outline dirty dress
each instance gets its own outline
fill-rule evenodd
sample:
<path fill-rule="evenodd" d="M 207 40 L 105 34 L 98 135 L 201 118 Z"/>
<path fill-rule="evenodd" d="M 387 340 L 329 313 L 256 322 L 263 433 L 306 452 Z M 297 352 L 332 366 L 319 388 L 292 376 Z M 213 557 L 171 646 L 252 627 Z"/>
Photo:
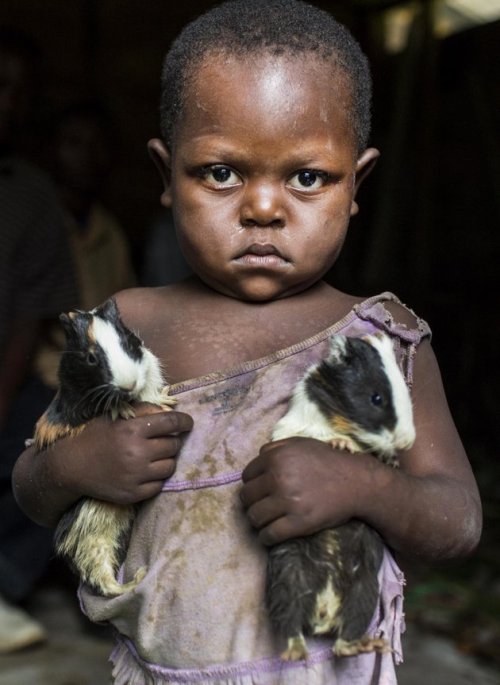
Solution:
<path fill-rule="evenodd" d="M 309 366 L 327 355 L 329 337 L 334 334 L 359 336 L 381 330 L 390 334 L 407 381 L 411 386 L 413 357 L 422 338 L 431 334 L 425 322 L 418 320 L 414 330 L 396 322 L 383 304 L 387 301 L 400 301 L 390 293 L 382 293 L 355 306 L 341 321 L 300 343 L 229 370 L 182 382 L 172 387 L 179 409 L 192 415 L 195 423 L 178 457 L 176 473 L 164 484 L 161 494 L 141 505 L 120 579 L 128 582 L 139 567 L 146 566 L 147 574 L 134 591 L 111 599 L 93 594 L 87 586 L 80 587 L 81 608 L 93 622 L 111 621 L 117 632 L 116 645 L 111 655 L 115 685 L 338 685 L 391 685 L 396 683 L 395 664 L 402 660 L 400 635 L 404 628 L 402 602 L 404 577 L 387 549 L 379 572 L 380 600 L 368 633 L 386 637 L 392 648 L 392 654 L 366 654 L 355 657 L 333 658 L 331 637 L 308 639 L 309 656 L 307 661 L 285 662 L 278 657 L 286 645 L 271 631 L 264 603 L 266 552 L 246 518 L 240 500 L 241 472 L 270 438 L 274 424 L 285 412 L 294 387 Z"/>

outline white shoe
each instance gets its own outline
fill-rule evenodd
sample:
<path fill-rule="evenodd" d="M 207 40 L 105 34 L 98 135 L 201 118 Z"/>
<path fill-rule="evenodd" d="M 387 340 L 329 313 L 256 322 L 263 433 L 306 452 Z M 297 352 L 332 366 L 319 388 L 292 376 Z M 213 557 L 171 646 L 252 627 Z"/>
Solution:
<path fill-rule="evenodd" d="M 0 594 L 0 654 L 6 654 L 38 643 L 44 641 L 47 637 L 44 627 L 23 610 L 10 604 Z"/>

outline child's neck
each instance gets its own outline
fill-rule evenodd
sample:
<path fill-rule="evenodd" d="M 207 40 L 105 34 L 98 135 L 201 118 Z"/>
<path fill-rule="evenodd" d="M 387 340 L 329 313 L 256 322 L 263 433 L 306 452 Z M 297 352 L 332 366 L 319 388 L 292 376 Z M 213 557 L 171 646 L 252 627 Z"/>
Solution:
<path fill-rule="evenodd" d="M 210 300 L 217 301 L 222 306 L 226 305 L 231 308 L 238 309 L 246 309 L 260 311 L 285 308 L 286 309 L 296 306 L 303 306 L 302 303 L 310 301 L 318 302 L 326 298 L 330 306 L 332 298 L 343 297 L 343 293 L 337 290 L 322 280 L 318 280 L 314 284 L 295 293 L 266 300 L 248 300 L 228 295 L 208 285 L 196 276 L 192 276 L 187 282 L 196 292 L 196 296 Z"/>
<path fill-rule="evenodd" d="M 157 351 L 161 358 L 169 360 L 171 382 L 175 382 L 238 366 L 244 362 L 260 358 L 300 342 L 331 326 L 344 317 L 359 299 L 344 294 L 321 281 L 301 293 L 284 298 L 265 302 L 249 302 L 226 296 L 210 288 L 193 278 L 170 291 L 169 299 L 174 305 L 167 328 L 168 336 L 163 336 Z M 189 354 L 179 353 L 179 349 L 185 351 L 189 346 Z"/>

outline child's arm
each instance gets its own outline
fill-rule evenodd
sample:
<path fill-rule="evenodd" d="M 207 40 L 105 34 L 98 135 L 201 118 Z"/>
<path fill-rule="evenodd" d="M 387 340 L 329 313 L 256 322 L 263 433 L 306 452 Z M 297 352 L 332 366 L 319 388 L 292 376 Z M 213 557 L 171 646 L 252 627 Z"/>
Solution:
<path fill-rule="evenodd" d="M 372 456 L 339 452 L 318 441 L 304 438 L 294 438 L 264 445 L 259 454 L 247 467 L 243 474 L 242 501 L 247 508 L 250 521 L 259 531 L 260 538 L 264 544 L 274 544 L 289 538 L 309 534 L 325 527 L 336 526 L 352 518 L 362 519 L 379 531 L 389 546 L 405 555 L 431 559 L 445 559 L 467 554 L 477 545 L 481 530 L 481 504 L 475 480 L 449 411 L 436 361 L 429 342 L 425 341 L 420 346 L 415 361 L 413 394 L 414 413 L 417 438 L 413 448 L 401 455 L 401 469 L 394 469 L 382 464 Z"/>
<path fill-rule="evenodd" d="M 144 415 L 133 419 L 112 421 L 102 418 L 93 419 L 78 436 L 62 439 L 37 455 L 32 447 L 25 450 L 18 459 L 13 472 L 13 490 L 19 505 L 30 518 L 41 525 L 55 526 L 62 513 L 83 495 L 122 504 L 130 504 L 147 499 L 160 492 L 164 480 L 172 475 L 175 469 L 175 457 L 180 448 L 183 433 L 192 428 L 192 418 L 184 413 L 171 411 Z M 142 405 L 138 412 L 156 410 L 150 406 Z"/>

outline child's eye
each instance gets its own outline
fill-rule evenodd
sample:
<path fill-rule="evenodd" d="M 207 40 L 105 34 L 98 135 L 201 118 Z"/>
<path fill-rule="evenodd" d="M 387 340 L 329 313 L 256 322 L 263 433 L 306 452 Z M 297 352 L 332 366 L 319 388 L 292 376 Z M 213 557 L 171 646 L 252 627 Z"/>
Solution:
<path fill-rule="evenodd" d="M 221 165 L 212 165 L 210 166 L 206 166 L 200 169 L 198 175 L 206 181 L 209 185 L 219 188 L 226 188 L 238 185 L 241 181 L 240 177 L 229 167 Z"/>
<path fill-rule="evenodd" d="M 304 169 L 295 173 L 288 182 L 289 185 L 295 189 L 302 190 L 316 190 L 324 186 L 331 178 L 328 173 L 321 171 L 309 169 Z"/>

